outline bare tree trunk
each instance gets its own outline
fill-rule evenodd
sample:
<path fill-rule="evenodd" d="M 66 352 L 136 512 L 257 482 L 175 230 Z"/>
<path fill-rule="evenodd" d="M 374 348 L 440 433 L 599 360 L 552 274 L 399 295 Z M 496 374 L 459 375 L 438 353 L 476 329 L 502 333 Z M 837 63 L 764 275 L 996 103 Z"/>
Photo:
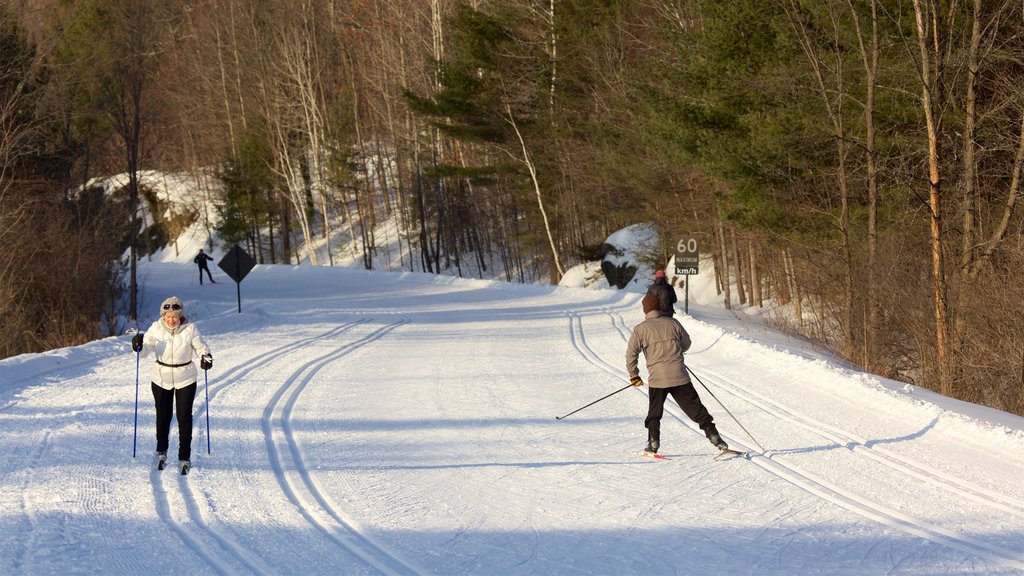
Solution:
<path fill-rule="evenodd" d="M 556 284 L 564 274 L 557 248 L 545 208 L 537 175 L 536 167 L 531 158 L 524 140 L 512 113 L 510 105 L 506 103 L 507 120 L 514 130 L 521 148 L 522 157 L 518 159 L 523 162 L 530 174 L 543 223 L 551 251 L 552 260 L 557 277 L 553 279 Z"/>
<path fill-rule="evenodd" d="M 963 196 L 963 222 L 960 273 L 965 288 L 969 276 L 975 248 L 977 212 L 981 200 L 976 184 L 976 147 L 975 143 L 976 131 L 977 98 L 976 92 L 981 34 L 981 24 L 980 20 L 981 0 L 973 0 L 971 41 L 968 55 L 963 142 L 963 167 L 964 173 L 962 178 Z M 961 295 L 966 291 L 961 290 Z"/>
<path fill-rule="evenodd" d="M 365 162 L 368 156 L 360 127 L 359 99 L 358 92 L 354 88 L 352 98 L 352 110 L 357 148 L 360 162 Z M 371 214 L 364 214 L 362 207 L 358 200 L 358 190 L 356 190 L 357 204 L 357 211 L 359 218 L 360 233 L 363 240 L 362 250 L 365 262 L 368 255 L 367 251 L 375 247 L 366 245 L 368 235 L 366 229 L 367 221 L 373 221 L 372 212 L 375 204 L 371 201 L 368 208 Z M 355 243 L 356 238 L 352 216 L 348 207 L 348 203 L 342 190 L 341 195 L 341 204 L 343 208 L 351 240 L 351 250 L 354 258 L 357 254 Z M 370 186 L 369 178 L 365 178 L 365 185 Z M 372 262 L 367 268 L 372 270 Z M 350 62 L 350 71 L 354 68 Z"/>
<path fill-rule="evenodd" d="M 721 277 L 724 300 L 724 307 L 728 310 L 732 310 L 729 266 L 728 247 L 725 236 L 724 225 L 720 220 L 718 223 L 718 237 L 721 253 L 722 262 L 721 271 Z"/>
<path fill-rule="evenodd" d="M 942 201 L 941 156 L 939 140 L 941 130 L 943 51 L 940 36 L 938 7 L 933 0 L 923 0 L 927 4 L 923 6 L 921 0 L 912 0 L 915 12 L 921 72 L 921 102 L 927 129 L 931 256 L 933 285 L 936 358 L 940 392 L 951 396 L 954 391 L 951 379 L 949 350 L 950 328 L 946 302 L 947 294 L 944 265 L 941 199 Z"/>
<path fill-rule="evenodd" d="M 551 122 L 554 124 L 556 115 L 555 102 L 556 98 L 556 86 L 558 55 L 557 49 L 558 45 L 558 40 L 555 16 L 555 0 L 549 0 L 548 26 L 549 40 L 550 77 L 549 92 L 549 106 Z"/>
<path fill-rule="evenodd" d="M 222 45 L 219 26 L 216 30 L 215 40 L 221 89 L 225 114 L 225 121 L 227 125 L 233 159 L 238 157 L 237 147 L 238 143 L 238 139 L 235 133 L 233 117 L 230 104 L 231 100 L 228 89 L 227 74 L 227 70 L 224 63 Z"/>
<path fill-rule="evenodd" d="M 739 249 L 739 245 L 735 228 L 730 228 L 731 242 L 735 265 L 736 274 L 737 294 L 740 306 L 747 304 L 746 293 L 744 287 L 744 277 L 741 253 Z"/>
<path fill-rule="evenodd" d="M 715 275 L 715 280 L 716 296 L 721 296 L 723 292 L 722 288 L 723 284 L 722 279 L 722 268 L 723 268 L 721 260 L 720 250 L 714 249 L 712 252 L 712 262 Z M 716 243 L 717 241 L 717 234 L 715 234 Z"/>
<path fill-rule="evenodd" d="M 876 334 L 878 330 L 878 291 L 876 270 L 878 259 L 878 236 L 877 223 L 878 201 L 878 169 L 876 159 L 876 129 L 874 119 L 875 92 L 877 83 L 879 52 L 877 8 L 877 0 L 871 0 L 870 44 L 866 44 L 857 11 L 854 6 L 852 0 L 846 0 L 852 20 L 855 24 L 858 46 L 865 72 L 865 89 L 866 93 L 863 113 L 865 126 L 864 146 L 867 183 L 867 260 L 866 304 L 867 316 L 863 334 L 863 366 L 869 370 L 874 363 L 877 355 L 876 344 Z"/>
<path fill-rule="evenodd" d="M 1018 146 L 1012 170 L 1012 177 L 1000 220 L 986 243 L 986 248 L 974 263 L 971 269 L 971 277 L 976 276 L 984 265 L 991 257 L 994 252 L 1004 240 L 1010 225 L 1012 217 L 1015 211 L 1015 206 L 1020 194 L 1021 172 L 1024 165 L 1024 114 L 1022 118 L 1018 140 Z"/>
<path fill-rule="evenodd" d="M 1017 148 L 1011 172 L 1012 176 L 1000 220 L 984 243 L 979 242 L 980 233 L 975 225 L 981 205 L 980 191 L 974 181 L 975 167 L 974 120 L 977 115 L 975 108 L 976 100 L 974 93 L 976 78 L 980 64 L 978 55 L 980 50 L 982 27 L 980 17 L 982 6 L 981 0 L 973 0 L 973 13 L 971 50 L 969 61 L 968 111 L 967 118 L 971 120 L 969 130 L 965 129 L 965 148 L 969 145 L 969 150 L 965 150 L 964 162 L 968 187 L 965 188 L 964 201 L 966 205 L 964 217 L 965 237 L 961 265 L 961 273 L 966 268 L 966 276 L 962 276 L 964 287 L 960 293 L 966 294 L 968 284 L 976 278 L 985 264 L 1004 241 L 1014 214 L 1016 203 L 1020 195 L 1021 172 L 1024 165 L 1024 114 L 1022 114 L 1017 139 Z M 979 255 L 977 251 L 979 246 L 985 246 Z"/>
<path fill-rule="evenodd" d="M 763 303 L 760 274 L 758 269 L 755 244 L 752 239 L 747 241 L 748 253 L 748 270 L 750 275 L 751 295 L 751 304 L 760 308 L 763 307 Z"/>
<path fill-rule="evenodd" d="M 802 309 L 802 295 L 800 291 L 793 259 L 789 250 L 783 250 L 783 257 L 784 271 L 789 289 L 791 301 L 794 305 L 794 312 L 798 322 L 798 326 L 802 329 L 804 325 L 804 319 Z"/>

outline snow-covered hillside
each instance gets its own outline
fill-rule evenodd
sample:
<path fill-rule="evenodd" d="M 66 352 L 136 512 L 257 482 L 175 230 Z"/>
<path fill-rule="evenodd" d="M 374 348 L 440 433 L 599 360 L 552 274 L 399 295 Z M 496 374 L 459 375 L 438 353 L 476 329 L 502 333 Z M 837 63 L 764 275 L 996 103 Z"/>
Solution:
<path fill-rule="evenodd" d="M 126 336 L 0 362 L 0 572 L 4 574 L 840 574 L 1024 574 L 1024 419 L 853 372 L 810 349 L 794 348 L 770 332 L 731 324 L 731 316 L 693 304 L 682 320 L 694 339 L 687 364 L 755 439 L 756 444 L 702 386 L 697 387 L 730 445 L 751 451 L 748 458 L 715 463 L 711 446 L 674 405 L 662 426 L 664 463 L 642 458 L 647 389 L 630 388 L 561 421 L 555 418 L 625 386 L 624 349 L 630 330 L 642 317 L 637 292 L 517 285 L 420 274 L 303 266 L 258 266 L 241 285 L 242 313 L 237 312 L 234 283 L 198 286 L 190 262 L 142 263 L 142 320 L 153 321 L 160 300 L 176 293 L 214 350 L 215 364 L 196 401 L 195 471 L 188 477 L 153 470 L 153 408 L 143 361 L 138 400 L 138 458 L 132 458 L 137 363 Z"/>

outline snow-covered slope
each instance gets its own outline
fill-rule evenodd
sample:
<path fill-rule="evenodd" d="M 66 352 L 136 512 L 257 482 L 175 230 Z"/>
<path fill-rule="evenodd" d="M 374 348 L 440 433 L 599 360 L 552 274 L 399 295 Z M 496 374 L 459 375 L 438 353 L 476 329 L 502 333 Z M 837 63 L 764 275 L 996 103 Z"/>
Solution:
<path fill-rule="evenodd" d="M 237 313 L 235 284 L 197 285 L 191 263 L 143 262 L 141 311 L 149 322 L 163 297 L 178 294 L 214 350 L 215 364 L 197 397 L 192 476 L 152 470 L 153 410 L 144 361 L 138 389 L 138 457 L 132 458 L 137 363 L 125 335 L 78 347 L 0 360 L 0 573 L 7 574 L 935 574 L 1018 574 L 1024 572 L 1024 418 L 967 405 L 852 371 L 812 350 L 793 347 L 770 332 L 733 324 L 730 315 L 691 304 L 691 316 L 681 318 L 695 340 L 687 363 L 740 424 L 701 385 L 697 387 L 730 445 L 752 451 L 748 459 L 713 462 L 714 449 L 674 405 L 662 426 L 664 463 L 640 458 L 647 389 L 630 388 L 561 421 L 557 417 L 625 386 L 625 338 L 642 317 L 636 292 L 518 285 L 426 275 L 301 266 L 258 266 L 241 285 L 242 313 Z"/>

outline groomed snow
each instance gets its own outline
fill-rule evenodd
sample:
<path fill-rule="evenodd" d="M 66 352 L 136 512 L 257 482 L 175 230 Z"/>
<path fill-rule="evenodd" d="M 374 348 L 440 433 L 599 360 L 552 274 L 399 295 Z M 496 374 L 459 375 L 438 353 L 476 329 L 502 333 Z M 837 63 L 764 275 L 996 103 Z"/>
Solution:
<path fill-rule="evenodd" d="M 0 574 L 446 574 L 759 574 L 1024 574 L 1024 418 L 967 404 L 850 370 L 826 356 L 691 301 L 690 316 L 679 316 L 695 341 L 687 364 L 757 442 L 701 386 L 697 387 L 729 443 L 750 456 L 715 463 L 713 448 L 673 404 L 662 427 L 664 463 L 642 458 L 647 389 L 630 388 L 560 421 L 558 417 L 625 386 L 625 339 L 642 317 L 637 292 L 520 285 L 428 275 L 303 266 L 257 266 L 241 285 L 242 313 L 238 313 L 234 283 L 198 286 L 192 264 L 156 261 L 142 264 L 141 322 L 152 322 L 163 297 L 178 295 L 214 350 L 215 366 L 200 386 L 195 409 L 194 470 L 189 477 L 153 470 L 153 410 L 144 361 L 138 393 L 138 456 L 132 457 L 137 363 L 126 334 L 76 347 L 0 360 Z"/>

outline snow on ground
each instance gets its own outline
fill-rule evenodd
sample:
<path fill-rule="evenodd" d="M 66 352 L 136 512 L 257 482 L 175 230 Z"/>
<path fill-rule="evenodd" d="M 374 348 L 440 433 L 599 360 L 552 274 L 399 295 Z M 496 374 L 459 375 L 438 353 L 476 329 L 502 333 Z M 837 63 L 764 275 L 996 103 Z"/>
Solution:
<path fill-rule="evenodd" d="M 1024 574 L 1024 418 L 948 399 L 861 373 L 714 308 L 693 304 L 681 319 L 694 339 L 687 361 L 704 386 L 697 387 L 729 443 L 750 456 L 716 463 L 711 446 L 673 404 L 661 433 L 667 463 L 642 458 L 647 388 L 630 388 L 560 421 L 558 417 L 625 386 L 624 349 L 631 328 L 642 319 L 638 292 L 510 284 L 421 274 L 304 266 L 257 266 L 241 285 L 242 313 L 238 313 L 234 283 L 198 286 L 189 256 L 141 264 L 143 324 L 154 320 L 160 300 L 176 293 L 214 350 L 215 365 L 197 395 L 191 476 L 153 470 L 153 410 L 144 361 L 138 391 L 137 457 L 133 458 L 136 359 L 126 336 L 0 361 L 0 573 L 7 574 L 778 574 Z"/>

